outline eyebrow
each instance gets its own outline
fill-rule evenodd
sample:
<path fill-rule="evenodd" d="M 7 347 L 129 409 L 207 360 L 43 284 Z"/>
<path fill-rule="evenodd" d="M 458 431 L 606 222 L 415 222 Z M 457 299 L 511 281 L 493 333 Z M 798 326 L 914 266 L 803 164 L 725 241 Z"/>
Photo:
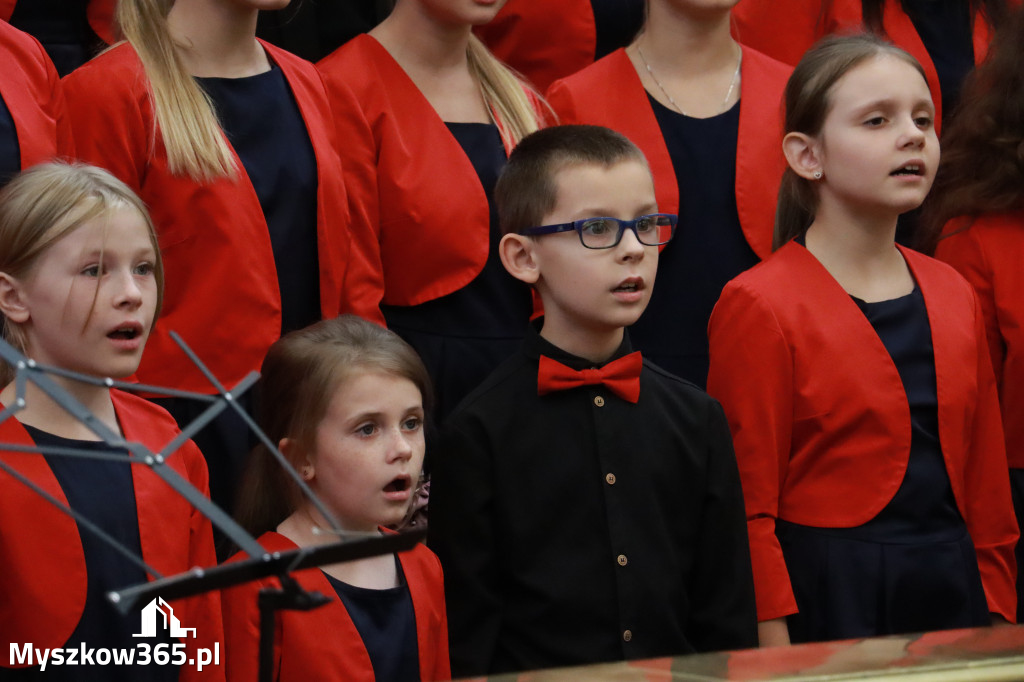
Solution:
<path fill-rule="evenodd" d="M 862 115 L 877 109 L 888 109 L 900 105 L 894 98 L 881 98 L 883 99 L 874 100 L 862 106 L 856 108 L 857 115 Z M 933 112 L 935 108 L 934 103 L 929 97 L 925 99 L 921 99 L 913 103 L 911 110 L 926 109 Z"/>

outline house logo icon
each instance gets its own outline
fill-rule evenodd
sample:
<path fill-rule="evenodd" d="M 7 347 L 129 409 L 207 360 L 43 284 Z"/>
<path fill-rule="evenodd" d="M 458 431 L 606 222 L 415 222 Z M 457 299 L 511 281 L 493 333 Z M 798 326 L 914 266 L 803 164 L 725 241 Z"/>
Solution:
<path fill-rule="evenodd" d="M 160 597 L 156 597 L 147 604 L 141 611 L 141 619 L 142 633 L 133 634 L 133 637 L 156 637 L 159 626 L 158 617 L 162 618 L 162 629 L 168 631 L 170 636 L 176 638 L 184 638 L 189 636 L 196 637 L 196 628 L 182 628 L 178 618 L 174 615 L 173 608 Z"/>

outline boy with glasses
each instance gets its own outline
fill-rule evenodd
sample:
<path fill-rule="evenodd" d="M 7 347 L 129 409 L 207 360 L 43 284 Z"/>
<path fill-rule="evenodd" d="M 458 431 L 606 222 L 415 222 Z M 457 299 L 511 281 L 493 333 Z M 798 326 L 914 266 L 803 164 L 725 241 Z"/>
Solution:
<path fill-rule="evenodd" d="M 520 352 L 501 366 L 453 412 L 434 451 L 430 541 L 445 567 L 452 670 L 458 676 L 756 646 L 756 619 L 743 501 L 728 427 L 720 405 L 697 388 L 645 361 L 631 350 L 625 329 L 644 312 L 655 277 L 659 246 L 672 238 L 676 217 L 658 213 L 649 169 L 640 150 L 617 132 L 594 126 L 562 126 L 539 131 L 520 141 L 498 183 L 496 195 L 504 236 L 499 247 L 502 263 L 513 276 L 536 287 L 546 313 L 529 329 Z"/>

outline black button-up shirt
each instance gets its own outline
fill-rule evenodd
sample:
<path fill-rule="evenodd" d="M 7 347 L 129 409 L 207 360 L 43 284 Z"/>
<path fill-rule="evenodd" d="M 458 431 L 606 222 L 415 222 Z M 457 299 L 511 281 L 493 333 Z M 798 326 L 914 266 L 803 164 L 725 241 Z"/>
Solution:
<path fill-rule="evenodd" d="M 628 403 L 601 386 L 588 386 L 537 396 L 538 361 L 541 353 L 577 370 L 593 364 L 559 350 L 530 329 L 520 353 L 508 360 L 462 403 L 446 424 L 437 447 L 432 450 L 433 474 L 430 511 L 430 544 L 440 556 L 445 571 L 452 667 L 455 676 L 746 647 L 757 645 L 755 607 L 741 488 L 727 423 L 720 405 L 695 386 L 644 362 L 639 403 Z M 628 337 L 609 362 L 630 352 Z"/>

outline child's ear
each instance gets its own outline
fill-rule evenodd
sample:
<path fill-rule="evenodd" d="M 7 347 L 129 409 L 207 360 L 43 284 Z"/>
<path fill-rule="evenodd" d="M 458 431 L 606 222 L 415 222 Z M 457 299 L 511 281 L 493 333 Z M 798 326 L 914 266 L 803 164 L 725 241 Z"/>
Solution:
<path fill-rule="evenodd" d="M 517 234 L 506 234 L 499 243 L 499 254 L 501 261 L 505 268 L 513 277 L 529 284 L 535 284 L 541 275 L 535 251 L 535 242 L 529 237 Z"/>
<path fill-rule="evenodd" d="M 0 272 L 0 310 L 6 318 L 15 323 L 22 324 L 28 321 L 30 317 L 30 311 L 24 300 L 20 284 L 18 280 L 6 273 Z"/>
<path fill-rule="evenodd" d="M 308 482 L 314 478 L 315 474 L 315 467 L 307 454 L 296 466 L 299 474 L 303 480 Z M 299 446 L 298 441 L 288 437 L 284 437 L 278 443 L 278 448 L 288 461 L 292 461 L 293 453 Z"/>
<path fill-rule="evenodd" d="M 817 140 L 803 133 L 791 132 L 786 135 L 783 140 L 783 149 L 788 165 L 799 176 L 812 181 L 821 179 L 822 163 L 820 152 L 820 146 Z"/>

